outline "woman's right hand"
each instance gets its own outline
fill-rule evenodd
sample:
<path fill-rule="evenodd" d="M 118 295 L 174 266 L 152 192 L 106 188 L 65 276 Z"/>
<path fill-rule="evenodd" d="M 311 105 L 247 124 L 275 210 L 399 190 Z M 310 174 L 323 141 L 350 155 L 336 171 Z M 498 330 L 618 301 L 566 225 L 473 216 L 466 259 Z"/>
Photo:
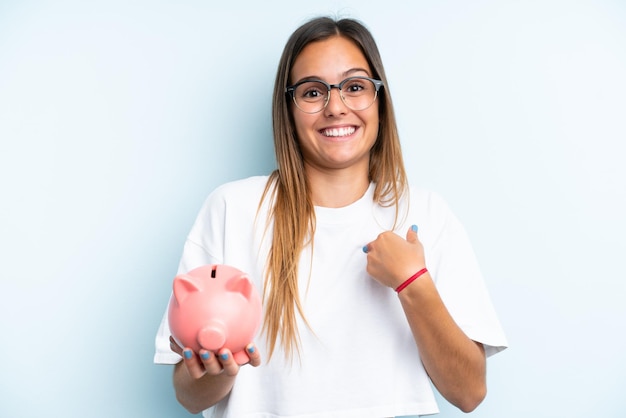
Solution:
<path fill-rule="evenodd" d="M 178 345 L 174 339 L 170 335 L 170 346 L 172 350 L 181 356 L 190 376 L 195 379 L 199 379 L 207 374 L 216 376 L 223 374 L 230 376 L 237 376 L 240 366 L 234 359 L 232 352 L 225 348 L 217 352 L 213 352 L 202 349 L 197 353 L 193 352 L 190 348 L 183 348 Z M 256 346 L 251 342 L 246 348 L 246 353 L 250 361 L 244 364 L 249 364 L 257 368 L 261 363 L 261 356 Z"/>

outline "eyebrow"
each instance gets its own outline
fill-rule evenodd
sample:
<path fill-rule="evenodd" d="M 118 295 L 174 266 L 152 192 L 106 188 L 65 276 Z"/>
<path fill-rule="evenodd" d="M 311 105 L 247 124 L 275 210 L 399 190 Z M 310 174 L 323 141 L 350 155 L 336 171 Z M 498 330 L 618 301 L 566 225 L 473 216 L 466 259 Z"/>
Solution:
<path fill-rule="evenodd" d="M 361 68 L 352 68 L 343 73 L 344 76 L 348 76 L 356 72 L 364 72 L 369 76 L 371 76 L 369 71 L 367 69 Z"/>
<path fill-rule="evenodd" d="M 372 77 L 370 73 L 367 69 L 358 67 L 357 68 L 353 68 L 349 69 L 341 74 L 341 76 L 347 78 L 354 74 L 355 73 L 364 72 L 368 77 Z M 303 77 L 302 78 L 292 83 L 296 84 L 302 81 L 309 80 L 323 80 L 323 78 L 319 76 L 314 75 L 311 75 Z"/>

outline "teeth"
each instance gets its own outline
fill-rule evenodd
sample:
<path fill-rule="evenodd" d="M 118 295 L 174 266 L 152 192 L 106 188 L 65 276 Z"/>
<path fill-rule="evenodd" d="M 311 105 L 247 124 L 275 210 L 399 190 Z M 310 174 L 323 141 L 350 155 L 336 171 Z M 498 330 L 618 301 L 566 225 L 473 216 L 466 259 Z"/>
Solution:
<path fill-rule="evenodd" d="M 323 135 L 327 136 L 328 137 L 336 137 L 347 136 L 352 134 L 356 131 L 355 127 L 341 127 L 343 128 L 339 128 L 327 129 L 322 131 Z"/>

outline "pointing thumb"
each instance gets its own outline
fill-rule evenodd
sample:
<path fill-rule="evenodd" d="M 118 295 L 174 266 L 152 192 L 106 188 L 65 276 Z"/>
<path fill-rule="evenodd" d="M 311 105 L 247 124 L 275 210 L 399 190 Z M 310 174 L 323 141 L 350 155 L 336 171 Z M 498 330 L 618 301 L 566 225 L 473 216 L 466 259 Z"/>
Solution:
<path fill-rule="evenodd" d="M 417 241 L 417 233 L 418 229 L 417 225 L 412 225 L 408 231 L 406 236 L 406 240 L 411 243 L 413 243 Z"/>

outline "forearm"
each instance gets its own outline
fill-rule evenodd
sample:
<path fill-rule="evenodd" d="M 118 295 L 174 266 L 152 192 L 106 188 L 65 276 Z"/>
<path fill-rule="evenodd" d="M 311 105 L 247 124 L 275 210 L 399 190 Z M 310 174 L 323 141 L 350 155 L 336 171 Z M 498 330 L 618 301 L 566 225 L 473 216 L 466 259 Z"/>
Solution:
<path fill-rule="evenodd" d="M 230 376 L 225 373 L 217 375 L 212 375 L 206 374 L 198 379 L 191 378 L 182 361 L 175 365 L 173 383 L 177 399 L 189 412 L 196 414 L 212 406 L 228 395 L 234 383 L 236 376 Z"/>
<path fill-rule="evenodd" d="M 486 395 L 486 364 L 483 346 L 467 337 L 454 321 L 443 303 L 429 274 L 425 274 L 401 292 L 399 297 L 419 350 L 423 364 L 435 386 L 446 399 L 465 412 L 475 409 Z"/>

